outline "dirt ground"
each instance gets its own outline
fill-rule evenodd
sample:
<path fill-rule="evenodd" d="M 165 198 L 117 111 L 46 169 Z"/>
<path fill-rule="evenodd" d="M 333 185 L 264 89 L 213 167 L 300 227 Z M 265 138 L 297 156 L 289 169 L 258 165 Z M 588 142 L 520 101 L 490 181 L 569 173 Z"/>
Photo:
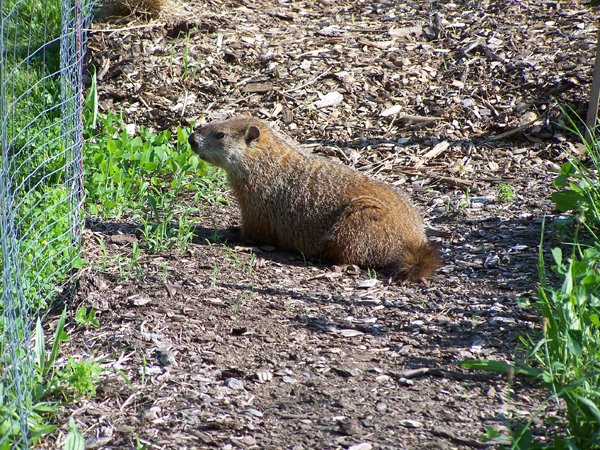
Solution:
<path fill-rule="evenodd" d="M 332 267 L 272 248 L 253 248 L 238 238 L 239 214 L 235 205 L 206 204 L 192 247 L 183 254 L 143 255 L 141 261 L 146 277 L 122 281 L 114 267 L 102 267 L 103 257 L 96 238 L 105 240 L 110 255 L 130 255 L 136 232 L 135 224 L 89 220 L 85 236 L 85 258 L 94 264 L 83 272 L 76 303 L 97 309 L 100 329 L 74 329 L 67 353 L 101 359 L 104 370 L 96 398 L 73 404 L 72 413 L 92 448 L 183 448 L 390 449 L 459 449 L 492 447 L 479 441 L 487 426 L 504 431 L 507 424 L 533 418 L 534 432 L 542 439 L 550 434 L 552 409 L 536 415 L 546 393 L 520 379 L 462 370 L 457 363 L 466 358 L 513 359 L 519 336 L 540 329 L 533 311 L 518 306 L 520 299 L 530 299 L 537 280 L 536 263 L 543 219 L 556 218 L 549 201 L 553 171 L 580 146 L 561 129 L 560 104 L 585 115 L 595 52 L 597 13 L 576 1 L 503 0 L 491 1 L 209 1 L 178 3 L 150 20 L 139 17 L 96 22 L 89 37 L 90 60 L 97 68 L 101 109 L 122 112 L 128 123 L 161 129 L 244 111 L 270 121 L 311 151 L 333 158 L 407 191 L 423 212 L 430 238 L 442 248 L 445 264 L 428 285 L 392 284 L 355 267 Z M 502 195 L 502 184 L 513 186 L 515 196 Z"/>

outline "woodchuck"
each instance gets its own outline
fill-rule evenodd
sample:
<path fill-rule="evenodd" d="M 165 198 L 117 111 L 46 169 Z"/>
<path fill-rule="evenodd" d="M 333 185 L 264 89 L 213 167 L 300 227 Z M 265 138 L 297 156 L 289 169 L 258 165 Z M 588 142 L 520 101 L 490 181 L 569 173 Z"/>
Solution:
<path fill-rule="evenodd" d="M 364 268 L 381 269 L 398 280 L 424 281 L 441 263 L 438 249 L 427 240 L 421 218 L 404 194 L 385 184 L 371 179 L 343 165 L 318 156 L 304 154 L 299 148 L 259 119 L 239 115 L 227 120 L 216 121 L 195 129 L 189 140 L 192 149 L 205 161 L 225 170 L 233 192 L 241 208 L 242 222 L 242 237 L 260 244 L 269 244 L 311 255 L 316 255 L 336 264 L 355 264 Z"/>

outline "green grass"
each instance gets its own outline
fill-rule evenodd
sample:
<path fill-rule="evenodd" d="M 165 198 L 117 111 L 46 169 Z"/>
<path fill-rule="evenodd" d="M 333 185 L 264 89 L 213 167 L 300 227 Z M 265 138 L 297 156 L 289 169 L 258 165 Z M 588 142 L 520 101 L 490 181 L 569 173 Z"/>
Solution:
<path fill-rule="evenodd" d="M 588 140 L 585 139 L 575 120 L 564 111 L 567 118 L 567 130 L 578 136 L 579 140 L 585 144 L 585 159 L 570 158 L 562 167 L 553 184 L 556 189 L 551 198 L 560 212 L 573 212 L 574 220 L 585 228 L 597 243 L 600 239 L 600 186 L 598 174 L 600 167 L 600 143 L 596 134 L 591 132 Z"/>
<path fill-rule="evenodd" d="M 84 151 L 84 158 L 86 170 L 86 208 L 89 214 L 104 219 L 132 219 L 138 223 L 145 251 L 160 253 L 174 248 L 185 249 L 193 239 L 193 230 L 201 219 L 201 204 L 227 201 L 219 194 L 225 190 L 225 178 L 221 172 L 209 167 L 190 151 L 187 139 L 193 128 L 177 127 L 175 134 L 167 130 L 158 133 L 141 126 L 136 136 L 130 135 L 122 118 L 110 114 L 98 117 L 98 128 L 89 130 Z"/>
<path fill-rule="evenodd" d="M 512 434 L 503 436 L 493 430 L 487 430 L 483 438 L 492 438 L 506 446 L 515 449 L 600 450 L 600 241 L 597 234 L 600 229 L 600 180 L 598 175 L 600 167 L 600 143 L 594 135 L 587 142 L 569 117 L 569 128 L 585 143 L 587 151 L 582 159 L 573 158 L 563 165 L 554 182 L 555 191 L 551 197 L 559 211 L 571 213 L 571 233 L 562 245 L 551 250 L 550 273 L 543 255 L 543 238 L 540 244 L 538 263 L 539 284 L 535 304 L 542 325 L 539 333 L 522 337 L 519 353 L 525 353 L 512 364 L 500 361 L 480 360 L 463 361 L 462 365 L 468 368 L 519 374 L 529 378 L 546 388 L 548 395 L 541 407 L 525 422 L 507 424 Z M 549 406 L 565 413 L 557 419 L 564 424 L 564 431 L 554 436 L 551 444 L 543 444 L 533 438 L 531 426 L 536 417 L 540 417 Z"/>
<path fill-rule="evenodd" d="M 499 183 L 496 189 L 497 195 L 500 200 L 506 203 L 510 202 L 514 200 L 515 194 L 515 188 L 511 185 L 507 183 Z"/>

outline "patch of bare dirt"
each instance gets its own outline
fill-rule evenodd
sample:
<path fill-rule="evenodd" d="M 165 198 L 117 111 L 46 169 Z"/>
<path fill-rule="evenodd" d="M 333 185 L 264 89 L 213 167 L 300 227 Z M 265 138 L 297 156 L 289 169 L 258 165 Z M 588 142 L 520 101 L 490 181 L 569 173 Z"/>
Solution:
<path fill-rule="evenodd" d="M 542 219 L 553 212 L 548 201 L 554 169 L 578 147 L 562 130 L 559 103 L 585 113 L 592 71 L 597 17 L 593 10 L 575 1 L 265 1 L 212 1 L 179 5 L 189 12 L 187 19 L 161 18 L 151 22 L 113 21 L 94 24 L 89 43 L 91 60 L 97 68 L 101 108 L 123 112 L 127 122 L 162 128 L 242 111 L 270 120 L 309 149 L 330 156 L 406 190 L 424 212 L 431 237 L 443 250 L 445 265 L 428 285 L 394 285 L 353 267 L 332 267 L 272 248 L 252 248 L 237 238 L 239 218 L 236 206 L 206 205 L 193 245 L 183 254 L 141 255 L 139 279 L 104 265 L 96 237 L 106 240 L 109 255 L 131 255 L 136 224 L 90 221 L 85 237 L 85 257 L 94 264 L 82 276 L 77 302 L 97 309 L 100 329 L 75 329 L 69 353 L 99 357 L 106 369 L 96 398 L 76 404 L 72 412 L 90 444 L 99 448 L 133 448 L 138 440 L 149 448 L 248 448 L 459 449 L 487 447 L 478 439 L 487 426 L 502 430 L 508 422 L 533 417 L 545 394 L 519 380 L 461 370 L 456 363 L 468 357 L 512 360 L 518 336 L 538 328 L 533 312 L 518 308 L 517 300 L 530 297 L 537 279 L 536 264 Z M 534 432 L 543 439 L 552 429 L 542 419 L 554 413 L 549 411 L 534 420 Z M 502 182 L 513 187 L 515 197 L 503 199 L 499 187 Z"/>

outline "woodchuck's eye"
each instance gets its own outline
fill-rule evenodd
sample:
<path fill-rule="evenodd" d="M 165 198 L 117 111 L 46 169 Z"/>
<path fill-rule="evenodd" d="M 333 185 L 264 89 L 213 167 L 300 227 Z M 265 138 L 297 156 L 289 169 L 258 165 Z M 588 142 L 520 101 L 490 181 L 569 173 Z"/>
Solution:
<path fill-rule="evenodd" d="M 219 131 L 215 133 L 214 136 L 217 140 L 220 140 L 224 138 L 225 134 L 224 132 Z"/>

